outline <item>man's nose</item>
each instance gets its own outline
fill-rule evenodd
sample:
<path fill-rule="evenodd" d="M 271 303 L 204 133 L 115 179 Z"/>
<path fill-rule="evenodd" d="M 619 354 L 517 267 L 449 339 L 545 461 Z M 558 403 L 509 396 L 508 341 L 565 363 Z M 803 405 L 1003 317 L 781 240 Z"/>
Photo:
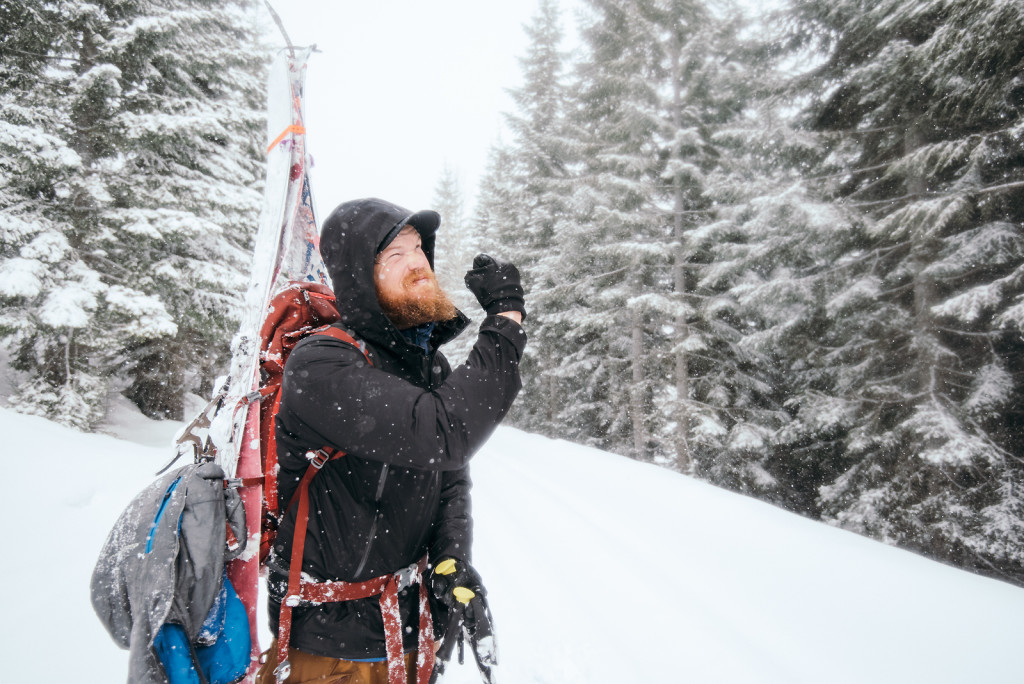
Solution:
<path fill-rule="evenodd" d="M 417 251 L 410 262 L 409 266 L 410 270 L 425 269 L 430 270 L 429 262 L 424 252 L 420 251 Z"/>

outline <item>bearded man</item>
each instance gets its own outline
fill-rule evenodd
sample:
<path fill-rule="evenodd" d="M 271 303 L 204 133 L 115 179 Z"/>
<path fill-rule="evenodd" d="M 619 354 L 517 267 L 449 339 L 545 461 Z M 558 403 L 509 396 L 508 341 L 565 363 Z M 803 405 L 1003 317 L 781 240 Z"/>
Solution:
<path fill-rule="evenodd" d="M 526 340 L 521 324 L 525 315 L 523 288 L 515 266 L 484 255 L 477 256 L 465 282 L 487 312 L 467 362 L 453 371 L 437 348 L 463 330 L 468 322 L 439 287 L 433 272 L 434 242 L 441 217 L 434 211 L 411 212 L 376 198 L 343 203 L 324 221 L 320 245 L 342 318 L 335 326 L 354 338 L 355 345 L 322 334 L 306 337 L 287 358 L 276 426 L 279 501 L 288 503 L 318 449 L 343 451 L 346 456 L 326 461 L 308 486 L 308 513 L 301 569 L 310 582 L 360 585 L 395 581 L 400 634 L 385 629 L 388 610 L 378 596 L 321 602 L 294 601 L 287 663 L 281 668 L 274 642 L 256 681 L 389 683 L 423 681 L 434 661 L 434 641 L 460 611 L 488 617 L 478 574 L 471 567 L 470 459 L 504 418 L 520 388 L 519 366 Z M 293 505 L 283 518 L 268 564 L 271 631 L 276 635 L 281 602 L 285 598 L 297 510 Z M 433 631 L 420 619 L 432 611 Z M 428 602 L 417 583 L 430 587 Z"/>

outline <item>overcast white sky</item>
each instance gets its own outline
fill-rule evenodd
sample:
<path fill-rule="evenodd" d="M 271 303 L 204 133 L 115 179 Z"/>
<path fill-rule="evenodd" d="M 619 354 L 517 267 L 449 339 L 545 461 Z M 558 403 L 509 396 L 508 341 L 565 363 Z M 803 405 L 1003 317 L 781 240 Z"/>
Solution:
<path fill-rule="evenodd" d="M 313 190 L 321 219 L 342 201 L 374 195 L 414 210 L 429 208 L 446 163 L 458 173 L 468 211 L 487 161 L 489 147 L 498 139 L 503 113 L 513 107 L 504 90 L 520 83 L 519 57 L 524 55 L 528 43 L 522 28 L 536 14 L 536 0 L 506 0 L 502 3 L 470 0 L 271 0 L 295 46 L 316 44 L 320 52 L 313 55 L 308 64 L 306 108 L 308 148 L 314 157 Z M 566 8 L 575 0 L 563 0 L 563 29 L 569 31 L 574 21 Z M 264 9 L 277 44 L 283 44 Z"/>

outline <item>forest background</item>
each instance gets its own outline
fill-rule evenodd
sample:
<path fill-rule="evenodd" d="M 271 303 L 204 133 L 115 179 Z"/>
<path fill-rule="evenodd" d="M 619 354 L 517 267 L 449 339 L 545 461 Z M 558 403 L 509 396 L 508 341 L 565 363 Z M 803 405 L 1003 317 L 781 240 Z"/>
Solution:
<path fill-rule="evenodd" d="M 580 47 L 563 52 L 563 19 L 554 0 L 539 0 L 505 141 L 495 145 L 473 208 L 464 207 L 456 173 L 438 179 L 435 207 L 447 218 L 437 264 L 439 275 L 460 293 L 461 270 L 480 245 L 496 245 L 521 267 L 527 284 L 531 341 L 523 367 L 524 389 L 509 420 L 518 427 L 650 461 L 952 564 L 1024 586 L 1024 414 L 1021 409 L 1024 319 L 1024 5 L 1001 0 L 792 0 L 770 15 L 752 17 L 726 2 L 682 0 L 586 0 L 575 21 Z M 125 394 L 149 416 L 182 419 L 189 395 L 208 396 L 224 369 L 248 272 L 262 189 L 264 85 L 269 56 L 252 0 L 28 0 L 0 5 L 0 330 L 17 382 L 8 405 L 89 431 L 101 421 L 112 392 Z"/>

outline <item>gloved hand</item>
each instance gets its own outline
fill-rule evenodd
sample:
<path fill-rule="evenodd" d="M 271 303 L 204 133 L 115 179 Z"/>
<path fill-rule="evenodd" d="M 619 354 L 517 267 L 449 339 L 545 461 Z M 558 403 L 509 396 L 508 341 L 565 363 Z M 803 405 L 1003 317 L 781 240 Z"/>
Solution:
<path fill-rule="evenodd" d="M 493 682 L 492 668 L 497 665 L 497 651 L 492 618 L 486 600 L 486 592 L 475 569 L 463 561 L 447 558 L 438 563 L 431 574 L 431 589 L 436 599 L 448 608 L 448 623 L 442 644 L 437 654 L 437 662 L 434 674 L 436 678 L 442 674 L 453 653 L 456 643 L 460 645 L 459 662 L 463 662 L 462 644 L 464 639 L 468 639 L 484 682 Z"/>
<path fill-rule="evenodd" d="M 465 284 L 476 297 L 485 311 L 490 315 L 511 311 L 519 311 L 525 321 L 526 315 L 524 293 L 518 269 L 512 263 L 484 254 L 480 254 L 475 257 L 472 269 L 465 274 Z"/>
<path fill-rule="evenodd" d="M 477 594 L 486 595 L 479 575 L 475 569 L 466 562 L 452 558 L 441 559 L 434 568 L 430 580 L 430 586 L 434 596 L 448 608 L 462 610 Z"/>

